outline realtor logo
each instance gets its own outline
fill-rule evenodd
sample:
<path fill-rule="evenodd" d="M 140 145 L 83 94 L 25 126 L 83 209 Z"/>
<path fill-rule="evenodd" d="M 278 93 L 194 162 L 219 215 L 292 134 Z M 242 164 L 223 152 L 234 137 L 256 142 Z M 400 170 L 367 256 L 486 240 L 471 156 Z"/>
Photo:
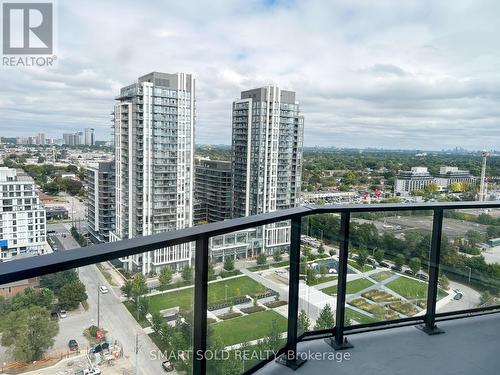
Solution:
<path fill-rule="evenodd" d="M 33 54 L 40 55 L 53 54 L 53 3 L 8 3 L 3 3 L 3 9 L 2 13 L 3 19 L 3 55 L 28 55 Z"/>

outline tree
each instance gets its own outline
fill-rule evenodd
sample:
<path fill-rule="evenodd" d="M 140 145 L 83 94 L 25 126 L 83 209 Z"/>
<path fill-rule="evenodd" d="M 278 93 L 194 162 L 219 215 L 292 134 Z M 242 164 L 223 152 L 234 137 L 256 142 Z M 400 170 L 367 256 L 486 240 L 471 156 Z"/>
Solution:
<path fill-rule="evenodd" d="M 305 311 L 305 310 L 302 309 L 299 314 L 298 317 L 298 329 L 300 332 L 304 332 L 309 331 L 310 327 L 310 320 L 307 315 Z"/>
<path fill-rule="evenodd" d="M 169 284 L 171 283 L 172 279 L 172 272 L 170 268 L 168 267 L 163 267 L 160 271 L 159 280 L 160 286 L 162 289 L 166 289 Z"/>
<path fill-rule="evenodd" d="M 232 256 L 226 256 L 224 260 L 224 264 L 223 266 L 224 270 L 229 271 L 229 272 L 234 270 L 234 260 Z"/>
<path fill-rule="evenodd" d="M 131 290 L 132 296 L 136 301 L 137 303 L 137 298 L 142 295 L 146 294 L 148 292 L 148 288 L 146 282 L 145 276 L 141 273 L 136 273 L 132 279 L 132 288 Z"/>
<path fill-rule="evenodd" d="M 409 262 L 409 266 L 413 273 L 413 274 L 417 274 L 420 271 L 421 267 L 421 262 L 420 258 L 416 257 L 412 257 Z"/>
<path fill-rule="evenodd" d="M 440 275 L 438 279 L 438 284 L 444 289 L 449 289 L 449 280 L 446 276 L 445 274 L 440 273 Z"/>
<path fill-rule="evenodd" d="M 493 297 L 489 291 L 487 290 L 483 292 L 482 292 L 480 296 L 480 303 L 481 305 L 485 305 L 489 303 L 492 299 Z"/>
<path fill-rule="evenodd" d="M 271 323 L 271 329 L 269 334 L 264 340 L 264 344 L 267 350 L 275 350 L 279 349 L 282 345 L 281 333 L 278 328 L 276 319 L 273 319 Z"/>
<path fill-rule="evenodd" d="M 405 258 L 403 254 L 397 254 L 394 263 L 395 263 L 395 267 L 399 270 L 401 270 L 404 264 L 405 260 Z"/>
<path fill-rule="evenodd" d="M 28 308 L 35 305 L 49 309 L 51 305 L 54 298 L 54 293 L 50 290 L 46 288 L 36 289 L 29 287 L 24 290 L 24 292 L 16 295 L 9 300 L 9 310 L 19 310 Z"/>
<path fill-rule="evenodd" d="M 215 271 L 214 266 L 212 262 L 209 262 L 208 265 L 208 280 L 214 280 L 215 278 Z"/>
<path fill-rule="evenodd" d="M 308 245 L 304 245 L 303 248 L 303 254 L 306 258 L 307 257 L 311 254 L 311 249 Z"/>
<path fill-rule="evenodd" d="M 260 265 L 265 265 L 267 262 L 267 258 L 265 254 L 264 253 L 260 253 L 257 257 L 257 264 Z"/>
<path fill-rule="evenodd" d="M 184 281 L 188 282 L 192 281 L 193 275 L 192 268 L 188 266 L 185 266 L 182 270 L 181 276 Z"/>
<path fill-rule="evenodd" d="M 332 309 L 330 305 L 326 304 L 324 308 L 321 311 L 315 325 L 314 330 L 329 329 L 333 328 L 335 324 L 335 321 Z"/>
<path fill-rule="evenodd" d="M 60 289 L 58 294 L 59 304 L 64 307 L 68 309 L 73 309 L 77 307 L 81 302 L 86 301 L 88 297 L 86 293 L 85 285 L 80 281 L 73 281 L 73 282 L 66 284 Z"/>
<path fill-rule="evenodd" d="M 330 251 L 329 249 L 329 255 L 332 256 L 336 255 L 336 250 L 331 249 Z"/>
<path fill-rule="evenodd" d="M 361 269 L 362 271 L 368 259 L 368 253 L 366 249 L 360 249 L 358 253 L 358 255 L 356 259 L 356 262 Z"/>
<path fill-rule="evenodd" d="M 49 289 L 53 291 L 56 296 L 59 290 L 66 284 L 79 280 L 77 272 L 74 270 L 67 270 L 55 273 L 42 276 L 40 280 L 40 286 Z"/>
<path fill-rule="evenodd" d="M 49 311 L 43 307 L 37 306 L 31 306 L 30 308 L 10 312 L 7 316 L 3 317 L 1 343 L 3 346 L 10 347 L 14 358 L 19 361 L 34 361 L 40 359 L 45 351 L 53 345 L 54 339 L 58 332 L 58 325 L 56 321 L 51 320 Z"/>
<path fill-rule="evenodd" d="M 133 294 L 132 292 L 133 288 L 133 285 L 132 280 L 126 280 L 125 282 L 120 289 L 124 296 L 128 299 L 132 298 Z"/>
<path fill-rule="evenodd" d="M 318 252 L 319 254 L 323 254 L 325 251 L 324 245 L 322 241 L 321 241 L 319 246 L 318 248 Z"/>
<path fill-rule="evenodd" d="M 273 254 L 273 260 L 276 262 L 281 262 L 282 260 L 282 256 L 280 251 L 279 250 L 275 250 Z"/>
<path fill-rule="evenodd" d="M 381 263 L 384 260 L 385 254 L 384 250 L 380 249 L 376 249 L 374 253 L 374 257 L 377 262 L 377 263 Z"/>

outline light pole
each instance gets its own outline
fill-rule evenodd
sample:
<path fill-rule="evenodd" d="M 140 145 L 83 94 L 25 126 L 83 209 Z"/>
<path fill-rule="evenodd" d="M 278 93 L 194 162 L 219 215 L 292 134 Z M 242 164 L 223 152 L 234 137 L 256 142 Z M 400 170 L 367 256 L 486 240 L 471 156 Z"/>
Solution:
<path fill-rule="evenodd" d="M 139 343 L 139 337 L 138 333 L 136 333 L 135 348 L 135 375 L 138 375 L 138 361 Z"/>
<path fill-rule="evenodd" d="M 471 267 L 467 266 L 465 267 L 469 270 L 468 275 L 468 282 L 470 285 L 471 279 Z"/>
<path fill-rule="evenodd" d="M 100 286 L 98 282 L 97 295 L 97 324 L 98 330 L 100 327 Z"/>
<path fill-rule="evenodd" d="M 227 304 L 227 294 L 228 286 L 229 285 L 225 284 L 225 301 Z"/>

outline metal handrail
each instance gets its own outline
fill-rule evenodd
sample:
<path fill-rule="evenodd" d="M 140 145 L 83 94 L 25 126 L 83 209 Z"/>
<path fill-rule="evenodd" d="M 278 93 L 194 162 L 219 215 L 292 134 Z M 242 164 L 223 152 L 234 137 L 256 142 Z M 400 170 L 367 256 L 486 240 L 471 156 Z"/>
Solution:
<path fill-rule="evenodd" d="M 344 349 L 349 346 L 344 337 L 344 332 L 355 333 L 356 329 L 362 330 L 390 328 L 391 325 L 424 323 L 423 330 L 431 334 L 440 333 L 435 324 L 437 317 L 439 320 L 455 318 L 464 312 L 437 314 L 435 310 L 436 304 L 443 219 L 445 210 L 468 209 L 500 208 L 500 201 L 491 202 L 429 203 L 405 204 L 310 205 L 258 215 L 219 222 L 147 236 L 107 243 L 66 251 L 0 263 L 0 285 L 25 279 L 129 256 L 189 242 L 196 242 L 195 258 L 193 350 L 198 353 L 207 350 L 207 317 L 209 241 L 211 237 L 269 224 L 286 221 L 291 223 L 289 297 L 287 344 L 279 353 L 284 353 L 281 362 L 290 367 L 297 368 L 302 362 L 296 355 L 298 342 L 319 334 L 332 335 L 331 344 L 335 349 Z M 344 323 L 345 309 L 347 262 L 349 249 L 349 224 L 352 213 L 373 212 L 418 211 L 428 210 L 433 212 L 433 225 L 429 263 L 429 276 L 426 316 L 415 318 L 410 318 L 346 327 Z M 328 213 L 340 214 L 339 249 L 339 272 L 336 317 L 336 326 L 325 332 L 308 332 L 299 336 L 297 332 L 301 220 L 305 216 Z M 193 362 L 193 374 L 202 375 L 206 374 L 206 359 L 194 357 Z M 486 312 L 490 313 L 495 307 L 473 309 L 475 313 Z M 261 363 L 245 373 L 251 373 L 262 367 Z"/>

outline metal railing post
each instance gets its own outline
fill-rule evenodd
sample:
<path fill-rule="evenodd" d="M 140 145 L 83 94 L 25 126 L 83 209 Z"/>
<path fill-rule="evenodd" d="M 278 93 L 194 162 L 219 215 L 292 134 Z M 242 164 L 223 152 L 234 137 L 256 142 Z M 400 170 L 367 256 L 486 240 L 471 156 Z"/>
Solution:
<path fill-rule="evenodd" d="M 208 236 L 196 241 L 195 264 L 194 299 L 193 346 L 193 375 L 205 375 L 206 371 L 206 359 L 205 355 L 207 347 L 207 326 L 208 282 Z"/>
<path fill-rule="evenodd" d="M 350 219 L 350 212 L 342 212 L 341 217 L 339 237 L 339 259 L 337 291 L 336 319 L 335 323 L 334 338 L 325 339 L 325 341 L 336 350 L 345 350 L 353 347 L 344 336 L 345 316 L 346 285 L 347 281 L 347 271 L 348 257 L 349 241 Z"/>
<path fill-rule="evenodd" d="M 301 221 L 302 217 L 298 216 L 294 216 L 291 220 L 291 233 L 289 261 L 290 263 L 288 300 L 288 316 L 287 339 L 286 352 L 276 361 L 294 370 L 298 369 L 306 361 L 297 356 L 297 342 L 298 320 L 299 298 L 299 284 L 300 262 L 301 225 Z"/>
<path fill-rule="evenodd" d="M 425 324 L 417 327 L 430 335 L 443 333 L 443 331 L 437 328 L 435 321 L 438 286 L 440 255 L 442 237 L 443 215 L 443 208 L 438 208 L 434 209 L 432 234 L 431 247 L 429 261 L 429 277 L 426 314 L 424 319 Z"/>

